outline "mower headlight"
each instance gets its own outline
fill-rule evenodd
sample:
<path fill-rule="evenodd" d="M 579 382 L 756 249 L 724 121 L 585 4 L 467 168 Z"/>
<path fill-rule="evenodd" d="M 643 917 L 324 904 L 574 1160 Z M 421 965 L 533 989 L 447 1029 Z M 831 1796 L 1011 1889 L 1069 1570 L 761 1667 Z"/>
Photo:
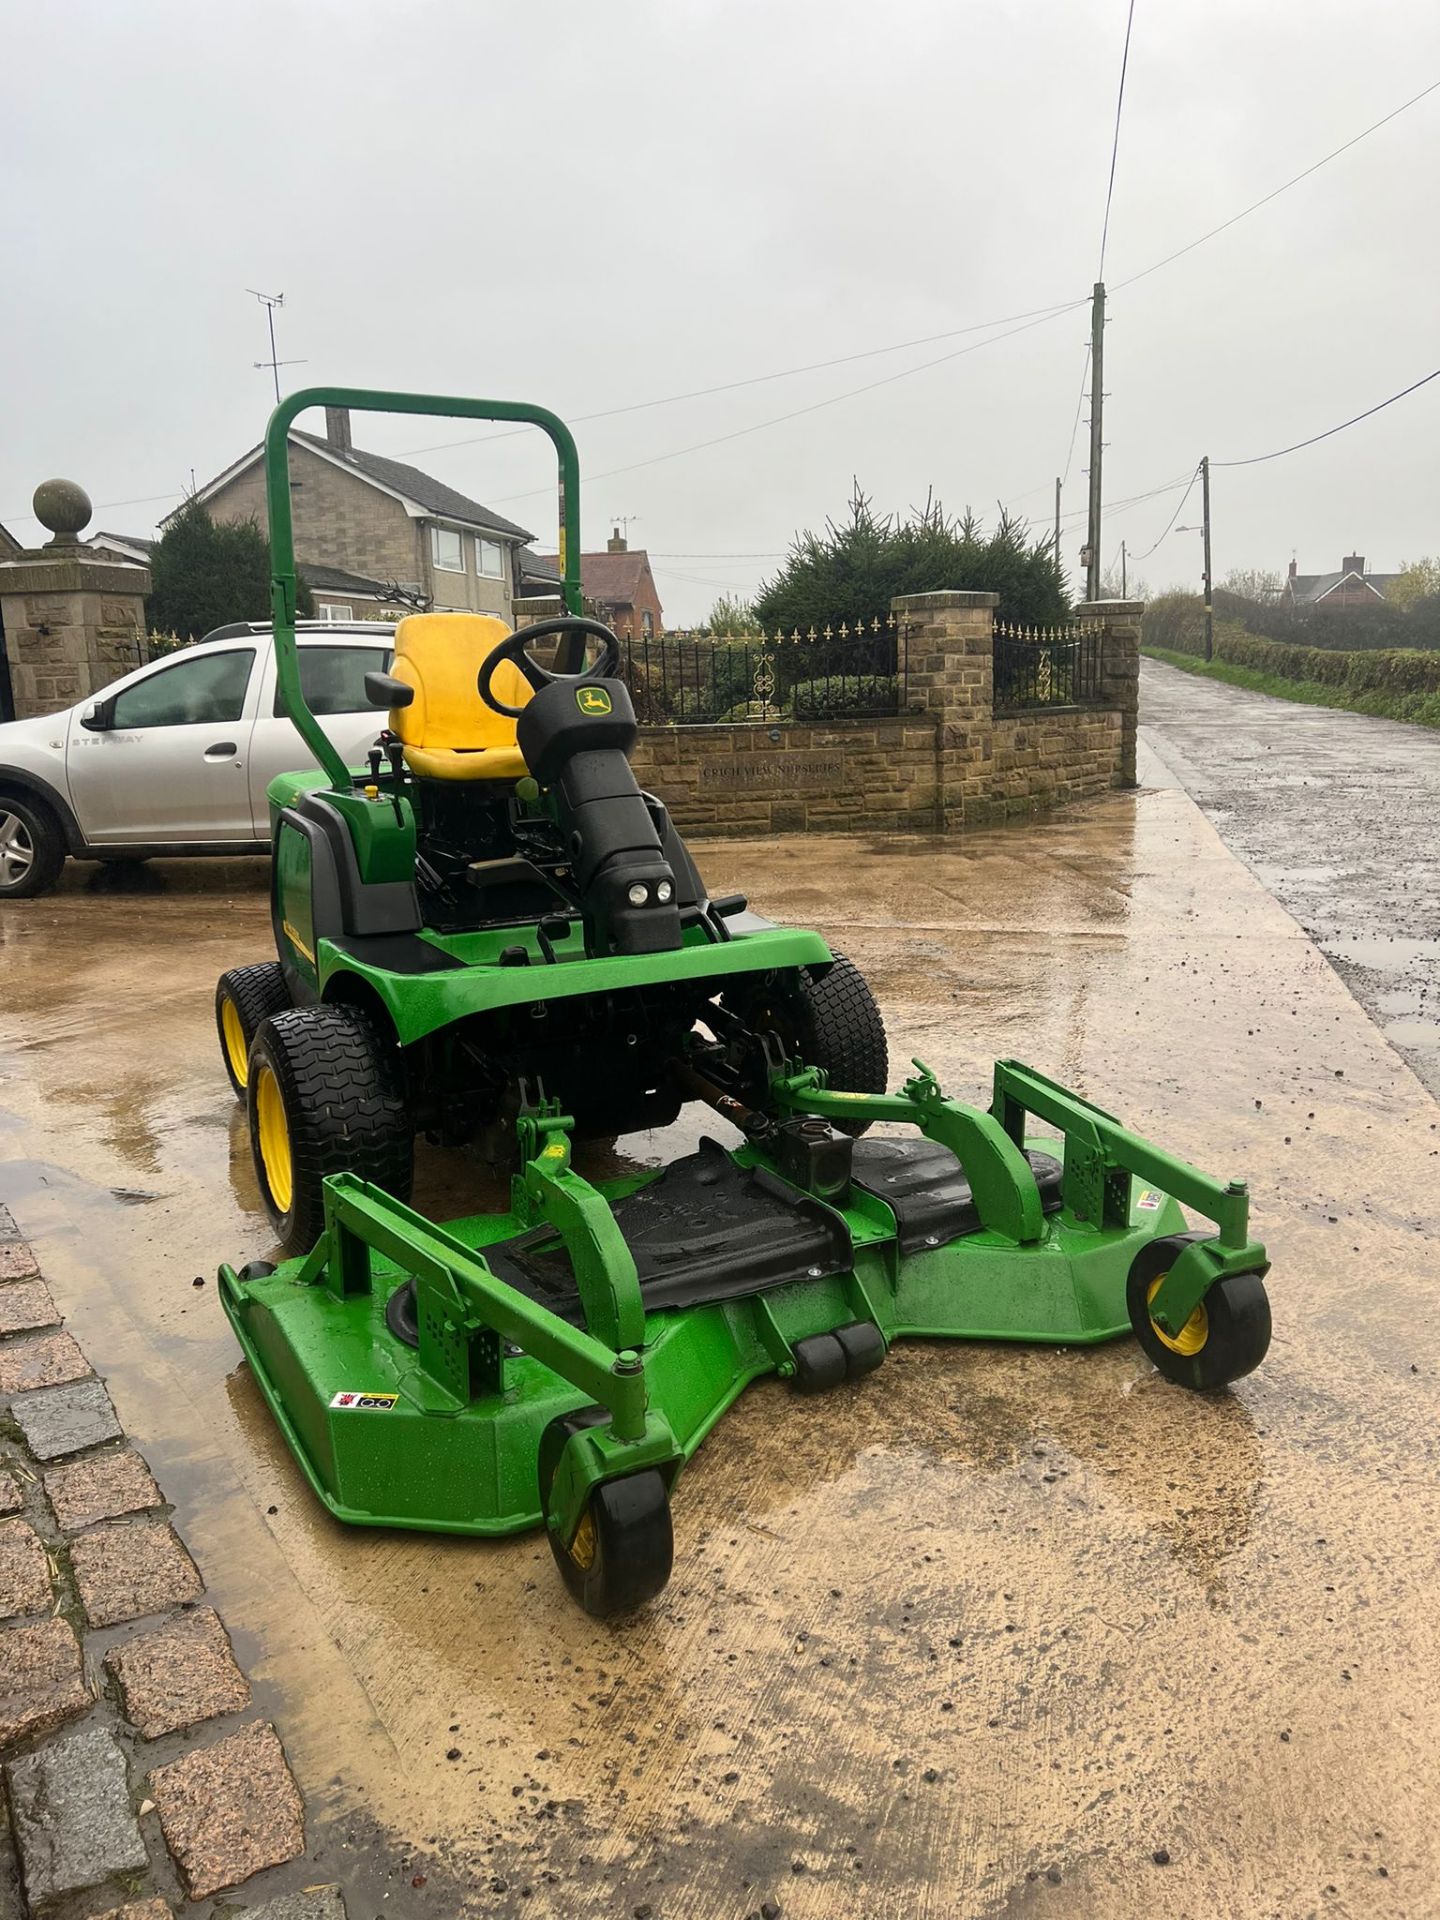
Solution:
<path fill-rule="evenodd" d="M 631 906 L 640 907 L 646 904 L 649 896 L 647 887 L 641 883 L 635 883 L 628 888 L 627 897 Z"/>
<path fill-rule="evenodd" d="M 669 880 L 661 880 L 656 887 L 656 899 L 663 904 L 668 903 L 673 895 L 673 886 Z"/>

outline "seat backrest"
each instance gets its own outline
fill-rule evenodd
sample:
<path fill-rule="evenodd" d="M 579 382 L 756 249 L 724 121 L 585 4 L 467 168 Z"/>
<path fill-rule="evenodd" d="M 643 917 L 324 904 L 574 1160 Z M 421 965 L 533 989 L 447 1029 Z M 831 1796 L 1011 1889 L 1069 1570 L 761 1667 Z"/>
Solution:
<path fill-rule="evenodd" d="M 415 688 L 413 704 L 391 711 L 390 728 L 406 745 L 428 750 L 472 751 L 516 747 L 516 721 L 494 711 L 478 696 L 477 677 L 482 661 L 511 633 L 505 622 L 495 617 L 461 612 L 433 612 L 405 616 L 395 629 L 393 676 Z M 517 667 L 507 662 L 495 673 L 494 692 L 509 705 L 524 706 L 531 697 L 531 689 Z"/>

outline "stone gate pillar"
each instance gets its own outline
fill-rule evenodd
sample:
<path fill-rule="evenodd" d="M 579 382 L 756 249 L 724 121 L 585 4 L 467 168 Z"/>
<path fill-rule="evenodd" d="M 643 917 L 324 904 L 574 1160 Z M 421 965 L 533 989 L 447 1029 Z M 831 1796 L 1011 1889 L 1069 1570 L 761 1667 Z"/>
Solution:
<path fill-rule="evenodd" d="M 896 597 L 891 603 L 906 664 L 906 686 L 909 702 L 931 712 L 936 730 L 937 784 L 936 831 L 949 832 L 999 816 L 1001 809 L 993 790 L 993 623 L 998 594 L 971 590 L 948 590 Z"/>
<path fill-rule="evenodd" d="M 1113 600 L 1082 603 L 1075 610 L 1076 620 L 1099 622 L 1101 629 L 1101 689 L 1104 703 L 1119 709 L 1121 716 L 1121 743 L 1118 769 L 1113 784 L 1132 789 L 1137 783 L 1136 767 L 1141 623 L 1145 602 Z"/>
<path fill-rule="evenodd" d="M 83 489 L 65 480 L 50 480 L 35 489 L 34 514 L 54 536 L 46 545 L 0 563 L 0 609 L 16 719 L 47 713 L 75 704 L 143 661 L 144 601 L 152 583 L 149 568 L 102 559 L 78 537 L 91 517 L 91 504 Z"/>

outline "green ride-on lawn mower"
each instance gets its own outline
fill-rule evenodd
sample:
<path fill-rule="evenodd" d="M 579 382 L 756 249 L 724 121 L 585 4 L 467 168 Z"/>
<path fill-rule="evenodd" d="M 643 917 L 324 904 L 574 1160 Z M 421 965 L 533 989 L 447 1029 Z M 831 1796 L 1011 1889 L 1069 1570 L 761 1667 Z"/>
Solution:
<path fill-rule="evenodd" d="M 259 1186 L 291 1260 L 219 1269 L 223 1303 L 261 1389 L 314 1491 L 336 1517 L 354 1523 L 498 1536 L 543 1524 L 567 1587 L 596 1616 L 628 1612 L 663 1589 L 672 1567 L 670 1496 L 678 1471 L 748 1383 L 773 1372 L 811 1395 L 874 1371 L 902 1335 L 1091 1344 L 1133 1331 L 1160 1372 L 1189 1388 L 1218 1388 L 1258 1365 L 1271 1337 L 1264 1249 L 1249 1238 L 1246 1189 L 1209 1178 L 1022 1064 L 998 1062 L 988 1111 L 950 1101 L 923 1066 L 889 1094 L 884 1026 L 862 976 L 816 934 L 774 926 L 736 897 L 712 900 L 661 802 L 639 788 L 628 760 L 637 729 L 613 634 L 580 612 L 577 455 L 559 418 L 530 405 L 314 388 L 277 407 L 265 437 L 276 651 L 282 703 L 323 772 L 282 776 L 272 786 L 274 962 L 227 972 L 216 991 L 222 1054 L 247 1111 Z M 478 614 L 413 614 L 398 624 L 392 672 L 369 676 L 369 693 L 390 720 L 364 771 L 346 769 L 306 706 L 298 672 L 287 434 L 311 405 L 529 422 L 546 431 L 559 454 L 565 617 L 517 632 Z M 436 1224 L 408 1206 L 415 1133 L 508 1142 L 516 1164 L 509 1210 Z M 591 1183 L 571 1165 L 572 1139 L 665 1126 L 688 1100 L 704 1101 L 739 1134 L 654 1169 Z M 1213 1223 L 1211 1235 L 1188 1231 L 1182 1205 Z M 903 1133 L 863 1137 L 879 1121 Z"/>

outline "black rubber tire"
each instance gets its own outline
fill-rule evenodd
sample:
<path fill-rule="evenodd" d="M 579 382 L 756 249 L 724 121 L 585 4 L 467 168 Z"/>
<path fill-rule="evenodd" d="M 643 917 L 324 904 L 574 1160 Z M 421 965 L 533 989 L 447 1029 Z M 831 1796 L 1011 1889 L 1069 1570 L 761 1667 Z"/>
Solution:
<path fill-rule="evenodd" d="M 664 1590 L 673 1568 L 673 1532 L 666 1479 L 658 1469 L 647 1469 L 604 1482 L 592 1490 L 574 1543 L 563 1543 L 548 1522 L 550 1488 L 564 1447 L 573 1431 L 609 1421 L 607 1409 L 591 1406 L 550 1422 L 542 1438 L 538 1463 L 541 1509 L 552 1554 L 567 1590 L 588 1615 L 604 1620 L 634 1612 Z"/>
<path fill-rule="evenodd" d="M 256 1034 L 248 1061 L 247 1112 L 252 1152 L 259 1188 L 279 1239 L 291 1254 L 308 1252 L 323 1230 L 323 1180 L 330 1175 L 346 1171 L 407 1202 L 412 1186 L 414 1133 L 397 1052 L 365 1014 L 345 1006 L 289 1008 L 264 1020 Z M 260 1107 L 266 1096 L 266 1075 L 273 1076 L 281 1104 L 291 1173 L 288 1205 L 273 1192 L 261 1143 Z"/>
<path fill-rule="evenodd" d="M 55 885 L 67 857 L 64 836 L 58 821 L 46 806 L 28 796 L 0 794 L 0 830 L 8 820 L 13 820 L 17 849 L 30 855 L 26 868 L 11 878 L 7 878 L 11 863 L 0 855 L 0 901 L 32 897 L 47 891 Z"/>
<path fill-rule="evenodd" d="M 824 1069 L 833 1090 L 884 1094 L 888 1085 L 888 1046 L 881 1012 L 862 973 L 846 956 L 836 953 L 829 969 L 804 967 L 757 991 L 726 994 L 726 1005 L 750 1023 L 759 1023 L 778 1034 L 783 1044 L 797 1053 L 806 1066 Z M 857 1138 L 867 1130 L 870 1122 L 831 1121 L 836 1128 Z"/>
<path fill-rule="evenodd" d="M 1127 1308 L 1136 1336 L 1148 1357 L 1166 1379 L 1195 1391 L 1219 1390 L 1254 1370 L 1264 1358 L 1271 1341 L 1271 1311 L 1262 1275 L 1255 1271 L 1225 1278 L 1211 1286 L 1202 1302 L 1182 1336 L 1203 1336 L 1194 1352 L 1180 1352 L 1166 1340 L 1149 1316 L 1148 1305 L 1153 1290 L 1185 1246 L 1214 1237 L 1200 1232 L 1167 1236 L 1147 1243 L 1134 1258 L 1127 1283 Z"/>
<path fill-rule="evenodd" d="M 256 1034 L 264 1020 L 288 1008 L 291 998 L 279 962 L 265 962 L 229 970 L 220 976 L 215 992 L 215 1016 L 223 1066 L 237 1099 L 243 1102 L 248 1074 L 248 1055 Z M 233 1006 L 243 1048 L 244 1073 L 238 1072 L 226 1034 L 226 1004 Z"/>

